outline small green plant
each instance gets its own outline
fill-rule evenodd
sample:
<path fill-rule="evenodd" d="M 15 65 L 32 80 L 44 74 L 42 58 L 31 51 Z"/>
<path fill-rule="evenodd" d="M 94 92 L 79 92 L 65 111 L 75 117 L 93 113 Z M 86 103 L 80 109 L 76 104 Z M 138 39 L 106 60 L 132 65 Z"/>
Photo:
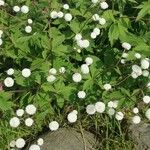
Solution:
<path fill-rule="evenodd" d="M 98 149 L 128 149 L 132 149 L 133 144 L 132 141 L 127 139 L 126 127 L 123 123 L 124 121 L 138 124 L 142 121 L 150 121 L 150 78 L 149 74 L 150 62 L 149 58 L 150 54 L 150 21 L 149 17 L 150 11 L 150 1 L 136 0 L 70 0 L 65 1 L 57 0 L 39 0 L 41 1 L 27 0 L 14 1 L 12 0 L 0 0 L 0 92 L 0 149 L 11 149 L 12 147 L 23 148 L 27 142 L 29 137 L 35 138 L 38 133 L 42 132 L 44 127 L 49 127 L 51 131 L 55 131 L 61 126 L 66 126 L 66 122 L 75 126 L 82 125 L 84 128 L 94 133 L 100 138 L 104 139 Z M 43 143 L 41 138 L 38 143 Z M 31 146 L 30 150 L 34 149 Z"/>

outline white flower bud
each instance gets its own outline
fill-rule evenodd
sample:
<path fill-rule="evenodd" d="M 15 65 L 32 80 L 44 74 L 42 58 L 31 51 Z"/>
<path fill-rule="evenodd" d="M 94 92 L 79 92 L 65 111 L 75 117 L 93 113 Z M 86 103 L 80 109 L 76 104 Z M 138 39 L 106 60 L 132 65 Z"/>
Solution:
<path fill-rule="evenodd" d="M 150 96 L 147 96 L 147 95 L 143 97 L 143 102 L 146 104 L 150 103 Z"/>
<path fill-rule="evenodd" d="M 104 10 L 108 8 L 109 7 L 107 3 L 106 2 L 102 2 L 100 3 L 101 9 L 105 9 Z"/>
<path fill-rule="evenodd" d="M 68 10 L 69 9 L 69 5 L 68 4 L 64 4 L 63 7 L 64 9 Z"/>
<path fill-rule="evenodd" d="M 115 116 L 116 119 L 120 121 L 121 120 L 124 118 L 124 114 L 121 112 L 117 112 Z"/>
<path fill-rule="evenodd" d="M 77 73 L 73 74 L 72 78 L 74 82 L 79 83 L 77 82 L 81 82 L 82 78 L 81 74 L 80 73 Z"/>
<path fill-rule="evenodd" d="M 22 76 L 26 78 L 28 78 L 31 74 L 31 70 L 27 68 L 24 68 L 22 71 Z"/>
<path fill-rule="evenodd" d="M 24 147 L 25 145 L 25 140 L 22 138 L 20 138 L 16 140 L 16 147 L 20 149 Z"/>
<path fill-rule="evenodd" d="M 70 123 L 75 123 L 77 120 L 77 114 L 76 114 L 72 112 L 68 114 L 67 118 Z"/>
<path fill-rule="evenodd" d="M 139 113 L 139 109 L 136 107 L 134 108 L 133 109 L 133 113 L 135 114 Z"/>
<path fill-rule="evenodd" d="M 7 87 L 12 87 L 14 84 L 14 79 L 10 78 L 12 77 L 7 77 L 4 81 L 4 85 Z"/>
<path fill-rule="evenodd" d="M 138 124 L 142 121 L 141 120 L 140 116 L 134 116 L 132 119 L 132 120 L 134 124 Z"/>
<path fill-rule="evenodd" d="M 150 108 L 146 111 L 145 115 L 148 120 L 150 120 Z"/>
<path fill-rule="evenodd" d="M 25 125 L 29 127 L 31 127 L 32 126 L 34 122 L 32 118 L 29 118 L 25 119 Z"/>
<path fill-rule="evenodd" d="M 58 17 L 58 13 L 56 11 L 52 11 L 50 14 L 50 15 L 52 19 L 56 19 Z"/>
<path fill-rule="evenodd" d="M 87 57 L 85 60 L 85 61 L 87 65 L 91 65 L 93 63 L 93 59 L 91 57 Z"/>
<path fill-rule="evenodd" d="M 24 114 L 24 110 L 23 109 L 19 109 L 16 111 L 16 115 L 19 117 L 22 117 Z"/>
<path fill-rule="evenodd" d="M 14 12 L 19 12 L 20 11 L 20 7 L 18 6 L 14 6 L 13 9 Z"/>
<path fill-rule="evenodd" d="M 103 18 L 99 18 L 99 24 L 101 25 L 105 25 L 106 24 L 106 20 Z"/>
<path fill-rule="evenodd" d="M 7 74 L 9 75 L 13 75 L 14 74 L 14 70 L 15 69 L 11 68 L 7 70 Z"/>
<path fill-rule="evenodd" d="M 25 109 L 26 113 L 30 115 L 34 115 L 36 112 L 36 107 L 34 105 L 30 104 L 28 105 L 27 105 Z"/>
<path fill-rule="evenodd" d="M 88 65 L 86 64 L 82 64 L 81 67 L 81 72 L 84 74 L 88 74 L 90 70 L 89 69 Z"/>
<path fill-rule="evenodd" d="M 87 105 L 86 110 L 87 114 L 91 115 L 95 114 L 96 111 L 95 106 L 96 105 L 91 104 L 89 105 Z"/>
<path fill-rule="evenodd" d="M 64 19 L 68 22 L 72 20 L 72 15 L 70 13 L 66 13 L 68 14 L 65 14 Z"/>
<path fill-rule="evenodd" d="M 149 60 L 148 59 L 145 59 L 141 60 L 141 68 L 144 69 L 148 69 L 150 65 Z"/>
<path fill-rule="evenodd" d="M 78 95 L 78 98 L 83 99 L 86 97 L 86 93 L 83 91 L 79 91 L 77 95 Z"/>
<path fill-rule="evenodd" d="M 102 87 L 107 91 L 111 90 L 112 86 L 110 84 L 106 84 Z"/>
<path fill-rule="evenodd" d="M 34 144 L 30 146 L 29 149 L 30 150 L 41 150 L 40 146 L 35 144 Z"/>
<path fill-rule="evenodd" d="M 98 113 L 103 113 L 105 110 L 105 104 L 102 102 L 98 102 L 95 104 L 95 108 Z"/>
<path fill-rule="evenodd" d="M 37 141 L 37 143 L 40 147 L 41 146 L 44 144 L 44 140 L 41 138 L 40 137 Z"/>
<path fill-rule="evenodd" d="M 11 118 L 9 123 L 11 127 L 16 128 L 20 125 L 20 121 L 19 118 L 15 117 L 14 117 L 12 118 Z"/>
<path fill-rule="evenodd" d="M 51 68 L 49 71 L 50 74 L 55 75 L 56 75 L 57 71 L 55 68 Z"/>
<path fill-rule="evenodd" d="M 63 18 L 64 14 L 63 12 L 59 11 L 57 14 L 58 18 Z"/>
<path fill-rule="evenodd" d="M 47 81 L 50 82 L 54 82 L 56 79 L 57 78 L 53 75 L 49 75 L 47 78 Z"/>
<path fill-rule="evenodd" d="M 25 5 L 21 7 L 21 12 L 25 14 L 27 14 L 29 11 L 29 7 Z"/>
<path fill-rule="evenodd" d="M 56 121 L 52 121 L 49 125 L 49 127 L 51 131 L 54 131 L 58 130 L 59 126 L 58 122 Z"/>
<path fill-rule="evenodd" d="M 27 33 L 31 33 L 32 31 L 32 27 L 30 26 L 26 26 L 25 29 L 26 34 Z"/>
<path fill-rule="evenodd" d="M 122 44 L 122 47 L 127 50 L 130 50 L 131 49 L 131 45 L 129 43 L 125 42 Z"/>

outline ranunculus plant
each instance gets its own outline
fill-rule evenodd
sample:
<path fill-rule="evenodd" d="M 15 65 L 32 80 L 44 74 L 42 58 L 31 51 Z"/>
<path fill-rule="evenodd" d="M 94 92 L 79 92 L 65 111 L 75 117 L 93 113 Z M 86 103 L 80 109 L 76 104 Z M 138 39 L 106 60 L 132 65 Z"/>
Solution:
<path fill-rule="evenodd" d="M 122 122 L 138 124 L 142 121 L 150 121 L 150 74 L 149 76 L 150 66 L 150 34 L 149 25 L 150 2 L 145 0 L 69 0 L 65 1 L 55 0 L 41 0 L 37 1 L 31 0 L 22 0 L 18 1 L 8 0 L 0 0 L 0 72 L 0 115 L 0 148 L 3 149 L 23 148 L 27 143 L 29 137 L 33 136 L 32 139 L 46 127 L 54 131 L 67 124 L 76 127 L 82 124 L 85 129 L 97 134 L 105 139 L 111 138 L 123 143 L 119 147 L 129 146 L 128 142 L 124 144 L 124 128 L 128 128 Z M 37 145 L 31 145 L 30 150 L 39 149 L 44 143 L 43 139 L 38 139 Z M 111 145 L 111 141 L 103 142 L 104 148 Z M 115 133 L 119 132 L 120 136 Z"/>

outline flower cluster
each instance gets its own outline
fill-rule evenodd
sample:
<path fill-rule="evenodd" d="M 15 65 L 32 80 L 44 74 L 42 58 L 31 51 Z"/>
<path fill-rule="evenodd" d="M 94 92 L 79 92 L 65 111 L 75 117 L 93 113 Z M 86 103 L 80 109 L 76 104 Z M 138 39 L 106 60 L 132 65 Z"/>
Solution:
<path fill-rule="evenodd" d="M 50 15 L 52 19 L 63 18 L 64 16 L 65 21 L 69 22 L 70 21 L 71 21 L 73 17 L 72 16 L 70 13 L 65 13 L 65 15 L 62 11 L 56 12 L 58 11 L 52 11 Z M 69 5 L 68 4 L 64 4 L 63 7 L 66 11 L 67 10 L 69 9 Z"/>

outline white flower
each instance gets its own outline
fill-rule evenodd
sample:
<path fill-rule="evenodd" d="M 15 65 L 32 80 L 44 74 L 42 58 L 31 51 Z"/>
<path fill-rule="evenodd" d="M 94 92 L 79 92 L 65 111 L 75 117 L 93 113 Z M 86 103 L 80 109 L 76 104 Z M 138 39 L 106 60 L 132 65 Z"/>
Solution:
<path fill-rule="evenodd" d="M 133 73 L 132 73 L 134 76 L 134 73 L 138 76 L 142 75 L 142 71 L 141 67 L 140 67 L 137 65 L 133 65 L 132 68 Z"/>
<path fill-rule="evenodd" d="M 146 118 L 150 120 L 150 107 L 146 112 L 145 114 Z"/>
<path fill-rule="evenodd" d="M 98 36 L 100 33 L 100 29 L 98 28 L 94 28 L 93 32 Z"/>
<path fill-rule="evenodd" d="M 11 146 L 9 147 L 15 147 L 16 145 L 16 141 L 14 140 L 12 141 L 11 141 L 9 145 Z"/>
<path fill-rule="evenodd" d="M 36 113 L 36 107 L 32 104 L 30 104 L 26 106 L 25 110 L 27 114 L 32 115 Z"/>
<path fill-rule="evenodd" d="M 0 6 L 4 6 L 5 2 L 2 0 L 0 0 Z"/>
<path fill-rule="evenodd" d="M 138 124 L 142 121 L 141 120 L 140 116 L 134 116 L 132 119 L 132 120 L 134 124 Z"/>
<path fill-rule="evenodd" d="M 116 100 L 117 101 L 113 101 L 113 108 L 117 108 L 118 107 L 118 103 L 120 103 Z"/>
<path fill-rule="evenodd" d="M 134 108 L 133 109 L 133 113 L 135 113 L 135 114 L 139 113 L 139 109 L 136 107 Z"/>
<path fill-rule="evenodd" d="M 110 84 L 106 84 L 102 87 L 107 91 L 111 90 L 112 86 Z"/>
<path fill-rule="evenodd" d="M 25 119 L 25 125 L 29 127 L 31 127 L 32 126 L 34 122 L 32 118 L 29 118 Z"/>
<path fill-rule="evenodd" d="M 123 44 L 122 42 L 122 47 L 127 50 L 130 50 L 131 49 L 131 45 L 129 43 L 125 42 Z"/>
<path fill-rule="evenodd" d="M 15 128 L 19 126 L 20 125 L 20 121 L 19 118 L 15 117 L 14 117 L 10 119 L 10 123 L 9 121 L 11 127 Z"/>
<path fill-rule="evenodd" d="M 77 35 L 76 33 L 75 40 L 77 41 L 82 39 L 82 36 L 79 32 Z"/>
<path fill-rule="evenodd" d="M 108 103 L 108 107 L 111 108 L 113 108 L 114 104 L 114 102 L 113 101 L 109 101 Z"/>
<path fill-rule="evenodd" d="M 83 99 L 86 97 L 86 93 L 83 91 L 79 91 L 77 95 L 78 95 L 78 98 Z"/>
<path fill-rule="evenodd" d="M 124 118 L 124 114 L 121 112 L 117 112 L 115 116 L 116 119 L 118 120 L 122 120 Z"/>
<path fill-rule="evenodd" d="M 28 78 L 31 74 L 31 70 L 27 68 L 24 68 L 22 71 L 22 76 L 26 78 Z"/>
<path fill-rule="evenodd" d="M 14 84 L 14 79 L 10 78 L 12 77 L 7 77 L 4 81 L 4 85 L 7 87 L 12 87 Z"/>
<path fill-rule="evenodd" d="M 95 106 L 96 105 L 91 104 L 89 105 L 87 105 L 86 110 L 87 114 L 91 115 L 95 114 L 96 111 Z"/>
<path fill-rule="evenodd" d="M 29 7 L 25 5 L 21 7 L 21 12 L 25 14 L 27 14 L 29 11 Z"/>
<path fill-rule="evenodd" d="M 102 102 L 98 102 L 95 104 L 95 108 L 98 113 L 103 113 L 105 110 L 105 104 Z"/>
<path fill-rule="evenodd" d="M 28 19 L 28 24 L 32 24 L 33 22 L 33 20 L 32 19 Z"/>
<path fill-rule="evenodd" d="M 24 115 L 24 110 L 23 109 L 19 109 L 16 111 L 16 115 L 20 117 Z"/>
<path fill-rule="evenodd" d="M 95 4 L 100 0 L 91 0 L 93 4 Z"/>
<path fill-rule="evenodd" d="M 115 110 L 113 108 L 109 108 L 108 113 L 110 116 L 111 116 L 115 114 Z"/>
<path fill-rule="evenodd" d="M 58 18 L 62 18 L 64 15 L 64 13 L 60 11 L 57 13 Z"/>
<path fill-rule="evenodd" d="M 58 130 L 59 126 L 58 122 L 56 121 L 52 121 L 49 125 L 49 127 L 51 131 L 54 131 Z"/>
<path fill-rule="evenodd" d="M 141 60 L 141 68 L 144 69 L 148 69 L 150 65 L 149 61 L 146 57 L 146 59 Z"/>
<path fill-rule="evenodd" d="M 20 7 L 18 6 L 14 6 L 13 9 L 14 12 L 19 12 L 20 11 Z"/>
<path fill-rule="evenodd" d="M 91 38 L 94 39 L 97 37 L 96 33 L 94 32 L 91 33 Z"/>
<path fill-rule="evenodd" d="M 69 5 L 68 4 L 64 4 L 63 7 L 64 9 L 68 10 L 69 9 Z"/>
<path fill-rule="evenodd" d="M 48 83 L 49 82 L 52 82 L 56 80 L 56 77 L 53 75 L 49 75 L 47 78 Z"/>
<path fill-rule="evenodd" d="M 147 96 L 147 95 L 143 97 L 143 102 L 147 104 L 150 103 L 150 96 Z"/>
<path fill-rule="evenodd" d="M 13 75 L 14 74 L 14 70 L 15 69 L 11 68 L 7 70 L 7 74 L 9 75 Z"/>
<path fill-rule="evenodd" d="M 101 25 L 105 25 L 106 24 L 106 20 L 103 18 L 99 18 L 99 24 Z"/>
<path fill-rule="evenodd" d="M 83 40 L 77 40 L 77 45 L 81 48 L 83 48 Z"/>
<path fill-rule="evenodd" d="M 85 61 L 87 65 L 91 65 L 93 63 L 93 59 L 91 57 L 87 57 L 85 60 Z"/>
<path fill-rule="evenodd" d="M 4 33 L 2 32 L 4 31 L 0 30 L 0 36 Z"/>
<path fill-rule="evenodd" d="M 92 17 L 93 20 L 95 21 L 99 21 L 100 18 L 98 14 L 94 14 Z"/>
<path fill-rule="evenodd" d="M 3 42 L 1 38 L 0 39 L 0 44 L 1 46 Z"/>
<path fill-rule="evenodd" d="M 16 140 L 16 147 L 21 149 L 22 148 L 25 146 L 25 140 L 22 138 L 20 138 Z"/>
<path fill-rule="evenodd" d="M 76 73 L 74 74 L 73 74 L 72 78 L 74 82 L 78 83 L 79 82 L 82 80 L 82 77 L 80 73 Z"/>
<path fill-rule="evenodd" d="M 100 5 L 102 9 L 107 9 L 109 7 L 107 3 L 105 2 L 101 2 Z"/>
<path fill-rule="evenodd" d="M 44 142 L 45 141 L 41 138 L 40 137 L 37 141 L 37 144 L 40 146 L 42 146 Z"/>
<path fill-rule="evenodd" d="M 125 59 L 121 59 L 121 63 L 124 64 L 126 63 L 126 60 Z"/>
<path fill-rule="evenodd" d="M 77 114 L 73 112 L 72 112 L 68 114 L 67 118 L 70 123 L 73 123 L 77 121 Z"/>
<path fill-rule="evenodd" d="M 77 116 L 78 112 L 77 110 L 73 110 L 72 113 L 75 113 Z"/>
<path fill-rule="evenodd" d="M 68 14 L 65 14 L 64 19 L 68 22 L 72 20 L 72 15 L 70 13 L 66 13 Z"/>
<path fill-rule="evenodd" d="M 128 57 L 128 53 L 123 53 L 122 56 L 123 58 L 127 58 Z"/>
<path fill-rule="evenodd" d="M 29 150 L 40 150 L 40 146 L 35 144 L 34 144 L 30 146 Z"/>
<path fill-rule="evenodd" d="M 25 29 L 26 34 L 27 33 L 31 33 L 32 31 L 32 27 L 30 26 L 26 26 Z"/>
<path fill-rule="evenodd" d="M 77 49 L 77 52 L 80 53 L 81 53 L 81 49 Z"/>
<path fill-rule="evenodd" d="M 84 74 L 88 74 L 89 72 L 89 68 L 87 64 L 82 64 L 81 67 L 81 72 Z"/>
<path fill-rule="evenodd" d="M 147 70 L 143 70 L 142 74 L 144 77 L 148 77 L 149 75 L 149 71 Z"/>
<path fill-rule="evenodd" d="M 91 43 L 87 40 L 84 40 L 82 41 L 83 43 L 82 47 L 84 48 L 88 48 L 90 44 Z"/>
<path fill-rule="evenodd" d="M 52 11 L 50 14 L 50 15 L 52 19 L 56 19 L 58 17 L 58 13 L 56 11 Z"/>
<path fill-rule="evenodd" d="M 141 54 L 137 53 L 136 52 L 134 56 L 138 59 L 142 58 L 141 57 Z"/>
<path fill-rule="evenodd" d="M 138 76 L 135 72 L 132 72 L 131 74 L 132 78 L 136 79 Z"/>
<path fill-rule="evenodd" d="M 55 68 L 51 68 L 49 71 L 50 74 L 55 75 L 56 75 L 57 71 Z"/>
<path fill-rule="evenodd" d="M 147 85 L 147 86 L 150 90 L 150 81 Z"/>
<path fill-rule="evenodd" d="M 65 67 L 61 67 L 59 70 L 60 73 L 64 74 L 66 71 Z"/>

